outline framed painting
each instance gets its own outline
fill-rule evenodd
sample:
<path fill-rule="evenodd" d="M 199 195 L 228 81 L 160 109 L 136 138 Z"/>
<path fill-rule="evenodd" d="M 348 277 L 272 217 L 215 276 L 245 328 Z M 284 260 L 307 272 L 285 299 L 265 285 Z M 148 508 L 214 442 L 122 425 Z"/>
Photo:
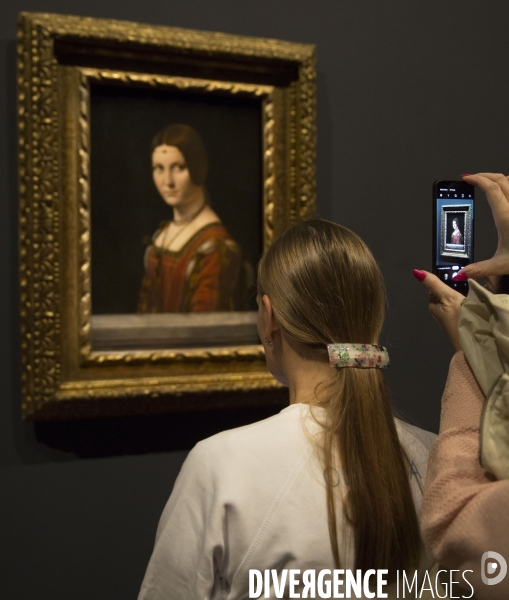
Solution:
<path fill-rule="evenodd" d="M 263 251 L 289 225 L 312 217 L 315 209 L 315 49 L 311 45 L 106 20 L 50 14 L 21 13 L 18 28 L 18 74 L 22 400 L 24 419 L 68 418 L 265 404 L 277 401 L 283 391 L 266 368 L 256 328 L 256 265 Z"/>
<path fill-rule="evenodd" d="M 443 256 L 463 258 L 471 258 L 472 254 L 473 231 L 472 230 L 472 216 L 471 205 L 443 205 L 440 215 L 441 219 L 441 225 L 440 254 Z"/>

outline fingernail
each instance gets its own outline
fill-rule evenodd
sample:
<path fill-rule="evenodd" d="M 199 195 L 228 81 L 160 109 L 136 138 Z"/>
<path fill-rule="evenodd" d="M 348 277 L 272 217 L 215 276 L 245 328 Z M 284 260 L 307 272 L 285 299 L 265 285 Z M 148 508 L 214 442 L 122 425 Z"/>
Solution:
<path fill-rule="evenodd" d="M 471 176 L 471 174 L 462 174 L 461 177 L 467 177 Z"/>
<path fill-rule="evenodd" d="M 421 282 L 425 279 L 426 275 L 426 273 L 420 270 L 416 269 L 415 268 L 412 272 L 415 278 L 420 282 Z"/>
<path fill-rule="evenodd" d="M 461 272 L 454 274 L 453 277 L 452 277 L 454 281 L 467 281 L 468 279 L 467 275 Z"/>

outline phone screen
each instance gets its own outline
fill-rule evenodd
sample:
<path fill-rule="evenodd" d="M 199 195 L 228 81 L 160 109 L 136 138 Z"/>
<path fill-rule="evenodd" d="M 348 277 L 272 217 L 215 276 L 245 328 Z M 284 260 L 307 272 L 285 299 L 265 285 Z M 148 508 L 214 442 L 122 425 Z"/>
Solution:
<path fill-rule="evenodd" d="M 433 184 L 433 272 L 446 284 L 464 294 L 468 292 L 467 282 L 454 282 L 453 277 L 460 269 L 473 261 L 474 241 L 474 187 L 462 181 L 449 181 L 439 180 Z"/>

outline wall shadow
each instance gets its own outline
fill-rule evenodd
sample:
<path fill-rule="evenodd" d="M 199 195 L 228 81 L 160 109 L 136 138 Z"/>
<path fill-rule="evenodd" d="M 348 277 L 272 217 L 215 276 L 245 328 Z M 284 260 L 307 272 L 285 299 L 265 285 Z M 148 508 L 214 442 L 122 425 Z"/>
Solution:
<path fill-rule="evenodd" d="M 60 460 L 72 460 L 76 458 L 94 458 L 185 450 L 189 450 L 199 441 L 225 430 L 249 424 L 274 415 L 286 405 L 283 398 L 278 404 L 266 407 L 182 413 L 86 419 L 67 421 L 37 422 L 33 424 L 35 436 L 38 442 L 49 448 L 70 454 L 60 456 Z"/>

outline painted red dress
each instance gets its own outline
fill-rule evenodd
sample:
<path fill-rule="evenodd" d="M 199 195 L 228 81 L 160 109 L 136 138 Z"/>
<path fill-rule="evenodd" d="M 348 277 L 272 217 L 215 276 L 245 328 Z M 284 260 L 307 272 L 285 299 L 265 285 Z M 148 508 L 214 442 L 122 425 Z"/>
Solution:
<path fill-rule="evenodd" d="M 462 235 L 458 228 L 457 230 L 452 233 L 451 238 L 451 243 L 454 244 L 462 244 Z"/>
<path fill-rule="evenodd" d="M 155 246 L 154 242 L 161 230 L 157 231 L 152 238 L 153 242 L 147 249 L 145 257 L 146 271 L 142 283 L 138 313 L 193 312 L 206 312 L 235 310 L 233 294 L 238 282 L 241 259 L 240 248 L 221 223 L 210 223 L 194 234 L 178 252 L 171 251 Z"/>

